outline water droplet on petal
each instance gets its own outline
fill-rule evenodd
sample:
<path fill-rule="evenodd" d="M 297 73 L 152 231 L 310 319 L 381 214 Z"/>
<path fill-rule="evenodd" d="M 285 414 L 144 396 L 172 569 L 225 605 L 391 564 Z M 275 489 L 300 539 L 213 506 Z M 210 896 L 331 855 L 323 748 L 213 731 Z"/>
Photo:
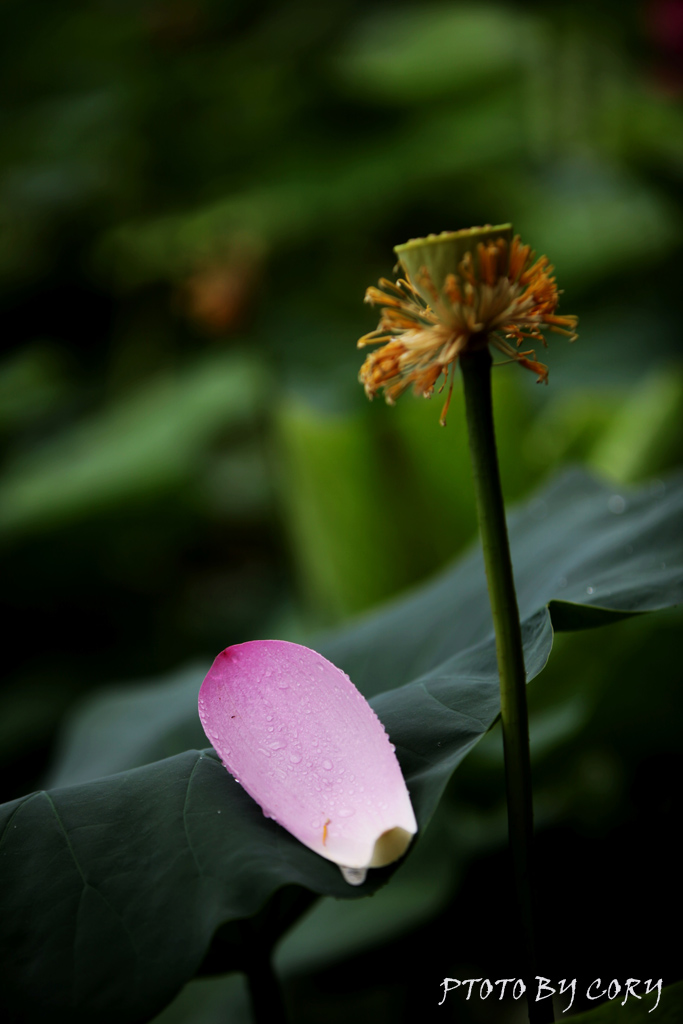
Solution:
<path fill-rule="evenodd" d="M 367 874 L 367 868 L 355 868 L 339 865 L 344 880 L 349 884 L 353 886 L 359 886 L 365 881 Z"/>
<path fill-rule="evenodd" d="M 300 755 L 296 753 L 291 753 L 290 756 L 290 761 L 292 764 L 296 764 L 300 763 L 302 759 Z"/>
<path fill-rule="evenodd" d="M 340 808 L 337 813 L 340 817 L 345 818 L 351 817 L 355 813 L 354 809 L 348 808 Z"/>
<path fill-rule="evenodd" d="M 328 760 L 324 760 L 323 763 L 323 767 L 326 771 L 330 771 L 333 767 L 332 762 Z"/>

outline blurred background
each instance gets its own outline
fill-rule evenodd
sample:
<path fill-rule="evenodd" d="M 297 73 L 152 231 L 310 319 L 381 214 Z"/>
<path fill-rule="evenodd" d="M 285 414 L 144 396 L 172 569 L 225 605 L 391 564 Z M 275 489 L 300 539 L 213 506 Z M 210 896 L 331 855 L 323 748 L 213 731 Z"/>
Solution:
<path fill-rule="evenodd" d="M 8 800 L 41 785 L 63 722 L 78 700 L 113 684 L 165 677 L 191 663 L 203 667 L 227 644 L 268 636 L 302 641 L 393 595 L 437 570 L 475 538 L 475 522 L 460 396 L 456 392 L 445 431 L 438 426 L 440 404 L 405 396 L 394 410 L 366 400 L 356 376 L 363 357 L 354 344 L 378 316 L 362 302 L 365 288 L 393 269 L 392 245 L 434 231 L 512 220 L 524 240 L 551 257 L 564 292 L 562 311 L 580 315 L 578 343 L 550 335 L 548 389 L 512 365 L 495 372 L 496 412 L 505 497 L 516 501 L 569 461 L 627 484 L 664 475 L 682 459 L 683 382 L 679 320 L 683 178 L 683 0 L 393 4 L 353 0 L 117 0 L 5 0 L 1 11 L 0 300 L 4 345 L 0 362 L 0 539 L 6 626 L 0 708 L 1 798 Z M 592 633 L 560 637 L 548 672 L 532 688 L 538 817 L 551 911 L 564 936 L 557 949 L 558 977 L 574 976 L 569 951 L 598 941 L 585 919 L 568 926 L 566 907 L 607 905 L 612 945 L 590 977 L 636 975 L 678 970 L 651 933 L 647 899 L 636 911 L 632 863 L 666 876 L 681 754 L 676 652 L 682 616 L 670 612 Z M 333 907 L 282 947 L 301 1021 L 398 1018 L 408 1004 L 415 1019 L 441 997 L 440 980 L 472 965 L 482 977 L 505 977 L 504 937 L 493 935 L 483 879 L 500 870 L 505 827 L 499 746 L 495 737 L 481 745 L 455 778 L 429 841 L 375 900 Z M 232 992 L 198 981 L 167 1019 L 212 1024 Z M 467 922 L 467 941 L 448 949 L 442 941 L 454 914 Z M 461 1020 L 498 1020 L 496 1008 L 459 1002 Z M 410 965 L 417 946 L 431 957 L 430 973 Z M 588 858 L 598 866 L 591 879 L 574 868 Z"/>

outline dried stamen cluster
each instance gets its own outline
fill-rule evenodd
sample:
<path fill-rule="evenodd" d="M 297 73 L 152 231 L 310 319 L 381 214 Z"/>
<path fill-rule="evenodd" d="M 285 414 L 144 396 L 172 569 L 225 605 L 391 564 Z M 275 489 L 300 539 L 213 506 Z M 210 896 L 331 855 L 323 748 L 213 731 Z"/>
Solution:
<path fill-rule="evenodd" d="M 576 316 L 556 316 L 559 294 L 551 265 L 545 255 L 536 260 L 529 246 L 521 244 L 518 235 L 510 241 L 490 236 L 476 245 L 476 257 L 468 250 L 457 264 L 457 272 L 448 273 L 437 283 L 427 266 L 420 266 L 411 279 L 404 259 L 400 259 L 407 277 L 394 283 L 382 278 L 378 287 L 369 287 L 364 301 L 383 307 L 378 328 L 360 339 L 357 346 L 386 343 L 366 358 L 359 377 L 370 399 L 382 388 L 387 402 L 391 404 L 412 384 L 416 393 L 430 397 L 440 376 L 444 375 L 442 390 L 451 373 L 449 393 L 441 418 L 443 425 L 453 385 L 454 370 L 459 354 L 491 345 L 513 360 L 538 374 L 538 381 L 547 381 L 548 367 L 536 361 L 534 350 L 519 351 L 524 338 L 546 343 L 542 331 L 547 328 L 575 340 Z M 435 242 L 456 237 L 458 233 L 436 237 Z"/>

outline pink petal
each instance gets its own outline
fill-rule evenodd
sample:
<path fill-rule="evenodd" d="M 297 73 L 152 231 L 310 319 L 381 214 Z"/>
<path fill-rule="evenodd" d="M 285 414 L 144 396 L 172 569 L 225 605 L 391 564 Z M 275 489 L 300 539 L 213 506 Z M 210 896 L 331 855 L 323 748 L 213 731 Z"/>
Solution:
<path fill-rule="evenodd" d="M 293 643 L 268 639 L 228 647 L 217 657 L 199 692 L 199 713 L 204 730 L 224 764 L 265 812 L 312 850 L 346 868 L 361 869 L 389 864 L 404 854 L 417 827 L 407 789 L 392 745 L 378 717 L 347 676 L 315 651 Z M 348 881 L 358 884 L 365 876 L 365 871 L 343 872 Z"/>

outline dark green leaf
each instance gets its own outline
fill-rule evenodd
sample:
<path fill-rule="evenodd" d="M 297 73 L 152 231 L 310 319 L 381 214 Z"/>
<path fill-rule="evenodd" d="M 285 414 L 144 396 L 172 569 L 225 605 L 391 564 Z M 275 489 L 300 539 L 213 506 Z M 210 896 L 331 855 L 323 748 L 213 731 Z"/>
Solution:
<path fill-rule="evenodd" d="M 118 703 L 118 721 L 99 721 L 96 704 L 75 732 L 57 775 L 58 783 L 74 783 L 3 806 L 0 857 L 4 880 L 1 917 L 8 953 L 1 964 L 3 992 L 32 1019 L 142 1022 L 163 1006 L 197 970 L 218 927 L 254 915 L 276 889 L 292 883 L 322 894 L 353 898 L 371 893 L 390 876 L 392 869 L 375 870 L 360 889 L 349 888 L 334 865 L 316 856 L 271 821 L 227 774 L 211 751 L 189 751 L 135 768 L 171 741 L 175 730 L 195 729 L 197 678 L 190 677 Z M 476 551 L 434 581 L 385 610 L 320 642 L 319 649 L 348 672 L 372 702 L 396 745 L 422 830 L 427 824 L 452 771 L 495 721 L 499 708 L 494 646 L 480 554 Z M 555 481 L 510 518 L 510 527 L 529 679 L 542 670 L 551 648 L 553 615 L 565 629 L 668 606 L 681 601 L 683 540 L 680 524 L 683 484 L 679 478 L 619 494 L 575 470 Z M 138 732 L 126 745 L 127 723 L 138 718 Z M 121 774 L 93 778 L 101 769 Z"/>

